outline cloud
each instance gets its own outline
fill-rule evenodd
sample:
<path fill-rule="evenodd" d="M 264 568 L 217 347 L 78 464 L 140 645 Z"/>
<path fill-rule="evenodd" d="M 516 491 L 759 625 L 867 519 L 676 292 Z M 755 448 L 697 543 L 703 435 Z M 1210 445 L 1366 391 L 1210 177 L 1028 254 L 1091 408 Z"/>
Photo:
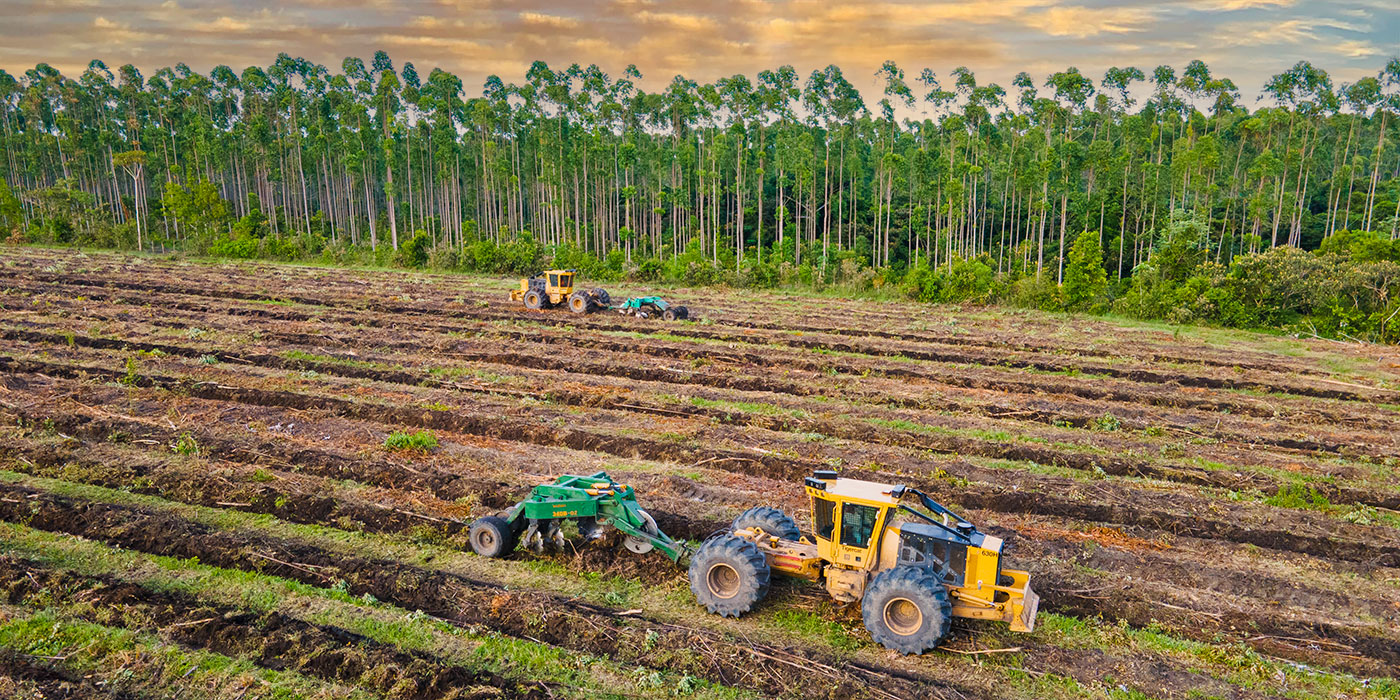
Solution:
<path fill-rule="evenodd" d="M 673 29 L 690 32 L 713 31 L 719 27 L 718 23 L 711 18 L 699 15 L 679 13 L 642 11 L 636 14 L 638 20 L 647 24 L 658 24 Z"/>
<path fill-rule="evenodd" d="M 1032 24 L 1053 36 L 1071 36 L 1081 38 L 1104 33 L 1144 32 L 1147 24 L 1153 20 L 1154 12 L 1139 8 L 1091 8 L 1080 6 L 1052 7 L 1035 15 Z"/>
<path fill-rule="evenodd" d="M 529 11 L 519 13 L 518 17 L 526 24 L 542 27 L 557 28 L 574 28 L 579 25 L 579 21 L 574 18 Z"/>
<path fill-rule="evenodd" d="M 1195 9 L 1220 12 L 1267 8 L 1282 8 L 1294 6 L 1297 0 L 1192 0 L 1189 4 Z"/>
<path fill-rule="evenodd" d="M 1379 56 L 1383 53 L 1368 41 L 1358 40 L 1344 40 L 1331 45 L 1331 52 L 1351 58 L 1359 58 L 1371 56 Z"/>
<path fill-rule="evenodd" d="M 1351 32 L 1361 32 L 1360 26 L 1339 20 L 1322 18 L 1299 18 L 1282 21 L 1267 20 L 1229 23 L 1220 27 L 1213 35 L 1219 41 L 1229 41 L 1241 46 L 1266 46 L 1270 45 L 1315 43 L 1325 45 L 1325 38 L 1319 34 L 1318 29 L 1336 29 Z"/>
<path fill-rule="evenodd" d="M 15 75 L 43 60 L 74 76 L 96 57 L 113 66 L 134 62 L 146 74 L 182 61 L 203 72 L 219 64 L 268 66 L 282 50 L 337 70 L 346 55 L 368 58 L 378 49 L 389 51 L 397 66 L 412 60 L 423 74 L 436 66 L 456 73 L 472 92 L 490 73 L 518 83 L 534 59 L 554 66 L 595 63 L 615 77 L 630 63 L 642 70 L 641 89 L 660 90 L 678 73 L 702 82 L 793 64 L 801 77 L 834 62 L 867 97 L 879 94 L 874 73 L 884 60 L 895 60 L 911 78 L 927 66 L 944 78 L 954 66 L 969 66 L 981 82 L 1006 84 L 1022 69 L 1039 78 L 1072 64 L 1095 77 L 1111 65 L 1182 65 L 1195 58 L 1206 60 L 1216 75 L 1232 77 L 1248 95 L 1281 64 L 1307 58 L 1328 69 L 1339 83 L 1374 73 L 1383 57 L 1400 53 L 1400 9 L 1393 0 L 1348 0 L 1344 5 L 1294 0 L 1136 0 L 1112 5 L 1102 0 L 473 0 L 162 0 L 0 0 L 0 21 L 7 29 L 0 47 L 0 66 Z"/>
<path fill-rule="evenodd" d="M 248 30 L 251 26 L 247 21 L 235 20 L 227 16 L 222 16 L 210 25 L 210 29 L 216 31 L 244 32 Z"/>

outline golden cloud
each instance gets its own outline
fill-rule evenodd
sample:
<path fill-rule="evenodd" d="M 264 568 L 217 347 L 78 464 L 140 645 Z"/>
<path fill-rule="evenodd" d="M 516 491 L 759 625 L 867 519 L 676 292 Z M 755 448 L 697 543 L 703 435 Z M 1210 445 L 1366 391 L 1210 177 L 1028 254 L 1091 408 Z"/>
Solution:
<path fill-rule="evenodd" d="M 1152 11 L 1139 8 L 1091 8 L 1080 6 L 1052 7 L 1036 14 L 1030 24 L 1053 36 L 1069 36 L 1081 38 L 1107 33 L 1143 32 L 1156 15 Z"/>

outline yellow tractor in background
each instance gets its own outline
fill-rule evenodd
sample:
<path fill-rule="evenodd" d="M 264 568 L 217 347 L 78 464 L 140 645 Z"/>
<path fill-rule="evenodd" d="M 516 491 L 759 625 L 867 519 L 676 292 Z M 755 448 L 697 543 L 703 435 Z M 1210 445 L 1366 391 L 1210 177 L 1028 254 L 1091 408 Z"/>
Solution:
<path fill-rule="evenodd" d="M 534 310 L 546 309 L 566 303 L 573 313 L 587 313 L 611 308 L 611 300 L 607 290 L 600 288 L 588 290 L 574 290 L 574 281 L 577 271 L 572 269 L 557 269 L 544 271 L 520 281 L 520 289 L 510 291 L 510 297 L 512 301 L 524 303 L 525 307 Z"/>
<path fill-rule="evenodd" d="M 736 617 L 750 610 L 766 596 L 773 571 L 823 584 L 836 601 L 860 604 L 864 623 L 876 642 L 902 653 L 918 654 L 937 647 L 948 634 L 953 617 L 1004 621 L 1016 632 L 1033 632 L 1039 601 L 1029 584 L 1029 572 L 1002 567 L 1003 540 L 978 531 L 974 525 L 916 489 L 838 477 L 836 472 L 822 470 L 804 480 L 811 505 L 812 538 L 802 536 L 795 522 L 779 509 L 761 506 L 749 509 L 736 518 L 730 530 L 707 540 L 691 558 L 688 581 L 695 596 L 711 613 Z"/>

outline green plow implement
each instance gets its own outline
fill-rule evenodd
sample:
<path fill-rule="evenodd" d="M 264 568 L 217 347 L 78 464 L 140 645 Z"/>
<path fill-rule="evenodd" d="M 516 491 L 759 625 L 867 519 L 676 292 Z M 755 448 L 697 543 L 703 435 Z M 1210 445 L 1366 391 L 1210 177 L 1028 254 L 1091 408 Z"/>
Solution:
<path fill-rule="evenodd" d="M 469 538 L 473 551 L 482 556 L 501 557 L 511 553 L 519 544 L 541 553 L 547 544 L 562 549 L 566 541 L 560 525 L 573 520 L 584 540 L 600 539 L 613 529 L 623 533 L 625 548 L 636 553 L 645 553 L 655 549 L 676 563 L 690 552 L 688 546 L 661 533 L 654 519 L 637 503 L 635 491 L 630 485 L 619 484 L 603 471 L 589 476 L 563 475 L 551 483 L 534 487 L 527 498 L 500 514 L 479 518 L 470 525 Z"/>

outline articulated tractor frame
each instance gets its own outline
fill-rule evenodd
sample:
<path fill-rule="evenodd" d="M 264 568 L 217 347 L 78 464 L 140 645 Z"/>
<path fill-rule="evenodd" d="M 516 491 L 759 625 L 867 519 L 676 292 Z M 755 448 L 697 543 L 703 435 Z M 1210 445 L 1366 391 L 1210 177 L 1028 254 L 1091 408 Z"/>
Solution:
<path fill-rule="evenodd" d="M 811 539 L 802 535 L 794 521 L 776 508 L 756 507 L 744 512 L 734 522 L 730 531 L 707 540 L 692 557 L 688 573 L 693 594 L 713 613 L 735 617 L 751 610 L 767 593 L 772 571 L 821 583 L 834 600 L 860 604 L 863 620 L 874 640 L 895 651 L 918 654 L 938 646 L 948 633 L 952 617 L 1005 621 L 1015 632 L 1033 632 L 1040 599 L 1029 586 L 1029 572 L 1002 567 L 1003 540 L 977 531 L 975 526 L 923 493 L 911 488 L 837 477 L 834 471 L 819 471 L 805 480 L 815 532 Z"/>

